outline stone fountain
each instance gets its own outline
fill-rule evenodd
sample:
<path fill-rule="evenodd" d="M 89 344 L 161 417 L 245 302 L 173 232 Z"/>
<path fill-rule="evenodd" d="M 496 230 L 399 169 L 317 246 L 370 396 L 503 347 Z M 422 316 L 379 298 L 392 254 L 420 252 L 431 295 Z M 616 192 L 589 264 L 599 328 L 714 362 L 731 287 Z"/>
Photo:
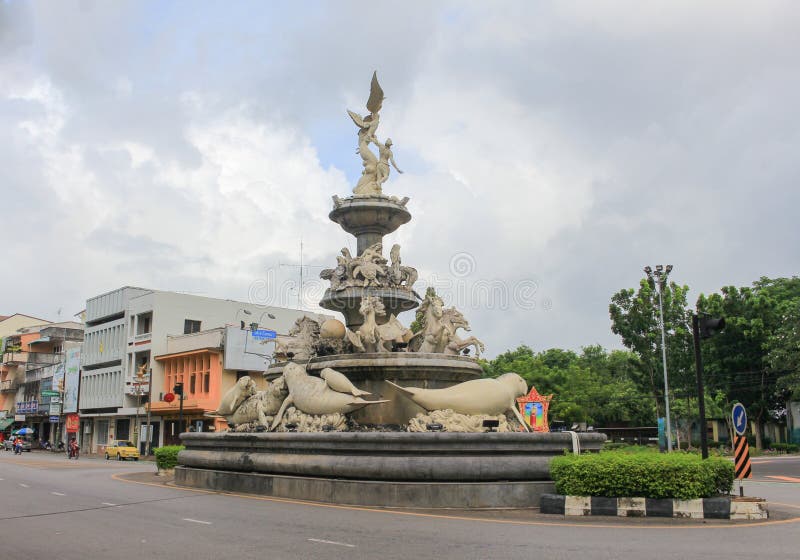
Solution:
<path fill-rule="evenodd" d="M 217 413 L 227 418 L 232 430 L 226 433 L 187 433 L 180 435 L 187 449 L 180 453 L 175 482 L 182 485 L 339 503 L 401 507 L 534 507 L 541 493 L 552 491 L 548 467 L 550 458 L 566 449 L 598 450 L 605 438 L 602 434 L 532 433 L 516 407 L 528 388 L 521 377 L 510 372 L 497 379 L 481 379 L 482 370 L 476 359 L 485 348 L 479 339 L 458 333 L 471 328 L 461 313 L 431 293 L 422 298 L 414 290 L 418 272 L 401 261 L 399 244 L 392 247 L 385 258 L 383 238 L 411 220 L 407 197 L 389 196 L 382 191 L 392 165 L 399 173 L 389 139 L 381 142 L 377 135 L 384 93 L 373 73 L 366 116 L 347 111 L 358 130 L 358 150 L 364 169 L 351 197 L 334 196 L 330 219 L 356 238 L 357 255 L 344 248 L 336 258 L 336 266 L 322 271 L 321 277 L 330 282 L 319 306 L 342 314 L 344 321 L 303 318 L 276 344 L 275 361 L 265 373 L 269 388 L 257 393 L 254 382 L 244 377 L 224 398 Z M 413 333 L 397 316 L 416 308 L 423 314 L 422 329 Z M 500 433 L 486 433 L 485 425 L 495 425 Z"/>

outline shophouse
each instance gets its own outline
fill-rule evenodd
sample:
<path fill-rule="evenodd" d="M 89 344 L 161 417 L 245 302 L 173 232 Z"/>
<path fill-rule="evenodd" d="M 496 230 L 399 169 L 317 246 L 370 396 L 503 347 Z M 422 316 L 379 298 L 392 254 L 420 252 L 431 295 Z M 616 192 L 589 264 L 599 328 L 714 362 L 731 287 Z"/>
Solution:
<path fill-rule="evenodd" d="M 198 334 L 199 338 L 187 340 L 209 345 L 206 352 L 184 355 L 183 368 L 189 367 L 189 356 L 197 357 L 191 363 L 194 372 L 195 385 L 194 418 L 219 403 L 211 403 L 225 387 L 224 368 L 214 350 L 222 348 L 225 338 L 219 341 L 205 331 L 253 323 L 285 335 L 299 317 L 317 315 L 300 311 L 178 293 L 131 287 L 125 287 L 87 300 L 86 317 L 86 337 L 82 357 L 82 376 L 80 396 L 80 409 L 82 442 L 85 452 L 102 453 L 108 441 L 118 439 L 139 440 L 144 448 L 146 438 L 140 426 L 147 425 L 147 403 L 154 402 L 154 407 L 150 412 L 151 448 L 164 444 L 165 423 L 177 420 L 177 408 L 174 412 L 168 407 L 156 407 L 155 403 L 163 403 L 163 395 L 173 389 L 166 384 L 165 367 L 172 368 L 181 353 L 177 348 L 192 347 L 192 342 L 169 342 L 176 337 Z M 207 430 L 215 425 L 214 420 L 205 419 L 201 425 Z M 136 375 L 143 365 L 146 376 L 141 383 Z M 192 377 L 189 373 L 186 378 L 188 396 Z M 212 383 L 212 361 L 215 381 Z M 262 357 L 259 370 L 264 370 Z M 174 428 L 169 424 L 170 435 Z"/>
<path fill-rule="evenodd" d="M 83 325 L 76 322 L 60 322 L 17 329 L 16 334 L 4 338 L 3 368 L 4 386 L 7 390 L 3 406 L 7 408 L 7 419 L 12 419 L 14 428 L 25 426 L 35 430 L 34 439 L 56 443 L 63 438 L 62 398 L 66 388 L 57 384 L 64 376 L 66 357 L 69 350 L 79 348 L 83 338 Z M 78 376 L 73 378 L 72 392 L 77 394 Z"/>
<path fill-rule="evenodd" d="M 20 361 L 15 351 L 21 350 L 10 343 L 9 337 L 18 337 L 22 328 L 46 324 L 50 321 L 18 313 L 10 315 L 0 315 L 0 432 L 7 431 L 14 425 L 14 411 L 17 391 L 24 379 L 25 361 Z"/>

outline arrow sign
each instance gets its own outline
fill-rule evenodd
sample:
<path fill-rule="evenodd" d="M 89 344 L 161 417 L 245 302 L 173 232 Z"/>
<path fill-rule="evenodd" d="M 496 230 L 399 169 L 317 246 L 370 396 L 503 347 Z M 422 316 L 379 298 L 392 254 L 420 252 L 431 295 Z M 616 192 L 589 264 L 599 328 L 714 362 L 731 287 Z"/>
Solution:
<path fill-rule="evenodd" d="M 745 408 L 741 403 L 736 403 L 733 407 L 732 412 L 732 416 L 733 426 L 735 431 L 739 436 L 743 435 L 746 430 L 747 424 L 747 416 Z"/>

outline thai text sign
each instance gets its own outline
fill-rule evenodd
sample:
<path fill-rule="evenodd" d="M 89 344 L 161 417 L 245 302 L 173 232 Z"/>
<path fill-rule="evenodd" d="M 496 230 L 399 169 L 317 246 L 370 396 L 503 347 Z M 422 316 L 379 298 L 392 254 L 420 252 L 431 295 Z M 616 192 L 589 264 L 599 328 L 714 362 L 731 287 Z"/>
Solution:
<path fill-rule="evenodd" d="M 69 433 L 78 432 L 79 428 L 79 414 L 67 414 L 65 422 L 66 431 Z"/>
<path fill-rule="evenodd" d="M 34 413 L 34 414 L 38 412 L 39 404 L 37 400 L 32 401 L 16 402 L 16 412 L 20 414 Z"/>
<path fill-rule="evenodd" d="M 80 348 L 73 348 L 66 350 L 65 371 L 65 380 L 64 413 L 73 413 L 78 411 L 78 395 L 80 367 Z"/>

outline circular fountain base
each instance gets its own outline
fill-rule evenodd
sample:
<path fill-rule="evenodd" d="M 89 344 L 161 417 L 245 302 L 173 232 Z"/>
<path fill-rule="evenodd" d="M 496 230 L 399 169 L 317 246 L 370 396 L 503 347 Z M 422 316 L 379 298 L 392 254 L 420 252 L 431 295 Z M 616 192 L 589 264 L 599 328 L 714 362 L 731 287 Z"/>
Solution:
<path fill-rule="evenodd" d="M 425 410 L 402 395 L 385 380 L 404 386 L 434 389 L 443 388 L 481 377 L 482 369 L 474 359 L 462 356 L 405 352 L 334 355 L 314 358 L 307 364 L 306 369 L 309 374 L 318 376 L 323 368 L 332 368 L 345 375 L 355 386 L 372 394 L 367 400 L 389 400 L 390 402 L 367 406 L 350 414 L 351 418 L 362 425 L 406 425 L 410 419 Z M 272 365 L 264 374 L 270 381 L 283 373 L 286 362 Z"/>
<path fill-rule="evenodd" d="M 224 491 L 246 492 L 278 497 L 351 505 L 426 508 L 505 508 L 536 507 L 540 494 L 553 491 L 549 468 L 550 459 L 572 448 L 572 439 L 569 433 L 413 433 L 346 432 L 336 433 L 185 433 L 180 436 L 186 448 L 179 455 L 175 481 L 178 485 Z M 602 434 L 579 434 L 582 450 L 599 450 L 606 437 Z"/>

